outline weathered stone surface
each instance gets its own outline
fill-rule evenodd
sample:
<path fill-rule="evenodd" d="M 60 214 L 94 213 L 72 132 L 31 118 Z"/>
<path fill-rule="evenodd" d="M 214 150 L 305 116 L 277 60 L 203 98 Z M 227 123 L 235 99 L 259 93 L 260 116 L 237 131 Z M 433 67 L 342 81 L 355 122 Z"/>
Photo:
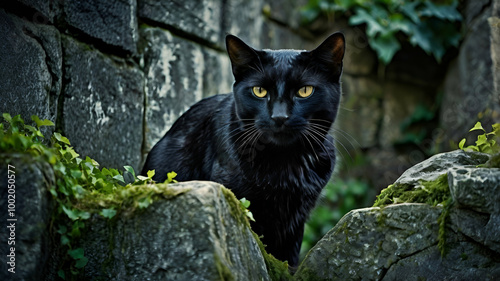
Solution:
<path fill-rule="evenodd" d="M 383 146 L 391 146 L 395 143 L 403 138 L 403 133 L 400 128 L 403 121 L 411 116 L 417 107 L 417 105 L 422 105 L 428 108 L 432 106 L 434 99 L 432 92 L 423 88 L 414 86 L 410 84 L 391 82 L 387 82 L 384 86 L 383 111 L 384 114 L 379 135 L 380 136 L 379 143 Z"/>
<path fill-rule="evenodd" d="M 442 209 L 421 204 L 401 204 L 387 207 L 385 209 L 373 208 L 354 210 L 349 213 L 312 248 L 299 268 L 295 276 L 297 280 L 380 280 L 391 266 L 406 257 L 431 247 L 437 243 L 437 232 L 438 228 L 437 220 Z"/>
<path fill-rule="evenodd" d="M 65 51 L 65 77 L 67 81 L 64 91 L 65 95 L 63 110 L 63 132 L 78 152 L 82 155 L 91 157 L 106 167 L 121 168 L 125 165 L 131 165 L 138 171 L 142 141 L 144 97 L 143 92 L 143 75 L 135 66 L 131 66 L 120 59 L 114 60 L 87 46 L 68 37 L 64 37 L 63 43 Z"/>
<path fill-rule="evenodd" d="M 464 225 L 468 224 L 461 220 L 462 227 L 458 229 L 472 230 L 477 234 L 479 230 L 479 235 L 473 235 L 469 232 L 463 234 L 474 237 L 478 242 L 483 243 L 492 249 L 500 253 L 500 236 L 497 234 L 500 233 L 500 169 L 488 168 L 455 168 L 448 172 L 450 190 L 455 201 L 459 207 L 470 209 L 480 213 L 485 213 L 490 215 L 488 221 L 485 226 L 473 229 Z M 473 225 L 477 225 L 478 220 L 470 220 Z"/>
<path fill-rule="evenodd" d="M 259 49 L 266 45 L 270 45 L 269 43 L 261 42 L 263 29 L 264 19 L 262 15 L 262 10 L 264 6 L 264 1 L 262 0 L 251 1 L 241 0 L 227 0 L 224 9 L 224 13 L 225 19 L 223 32 L 233 34 L 239 37 L 248 44 L 253 47 Z"/>
<path fill-rule="evenodd" d="M 0 241 L 4 244 L 0 248 L 0 255 L 2 259 L 0 266 L 0 280 L 39 280 L 50 268 L 49 262 L 51 237 L 49 235 L 49 226 L 51 222 L 51 213 L 54 207 L 47 186 L 55 184 L 53 171 L 47 163 L 35 161 L 31 155 L 15 155 L 0 155 L 0 218 L 2 222 L 0 229 Z M 6 270 L 12 267 L 6 263 L 11 259 L 6 255 L 11 255 L 10 247 L 15 248 L 15 274 Z M 8 173 L 9 169 L 13 171 L 14 178 L 9 182 Z M 14 216 L 9 216 L 9 209 L 13 209 Z M 10 224 L 15 224 L 15 229 L 7 228 Z M 8 184 L 13 184 L 15 188 L 9 189 Z M 8 241 L 16 243 L 8 245 Z M 8 221 L 12 218 L 16 221 Z"/>
<path fill-rule="evenodd" d="M 437 246 L 430 247 L 413 255 L 399 261 L 391 266 L 382 280 L 410 280 L 408 281 L 426 280 L 497 280 L 500 275 L 500 268 L 495 256 L 476 244 L 464 242 L 456 242 L 449 245 L 452 248 L 445 259 L 442 258 Z M 492 267 L 492 261 L 495 263 Z"/>
<path fill-rule="evenodd" d="M 122 215 L 111 222 L 95 216 L 87 225 L 89 229 L 88 234 L 85 238 L 85 253 L 89 253 L 89 262 L 85 268 L 85 276 L 95 278 L 104 278 L 108 280 L 269 280 L 264 260 L 259 248 L 248 227 L 235 217 L 242 214 L 235 210 L 239 205 L 235 198 L 225 194 L 221 185 L 209 182 L 186 182 L 170 186 L 175 189 L 188 189 L 189 191 L 170 200 L 158 200 L 142 212 L 136 212 L 131 215 Z"/>
<path fill-rule="evenodd" d="M 231 91 L 231 85 L 233 80 L 229 60 L 225 54 L 202 48 L 198 45 L 181 39 L 160 28 L 146 28 L 141 31 L 144 39 L 142 53 L 144 58 L 142 64 L 146 78 L 146 118 L 145 122 L 146 128 L 145 152 L 147 153 L 152 147 L 168 130 L 178 117 L 196 102 L 211 94 L 222 93 L 227 93 Z"/>
<path fill-rule="evenodd" d="M 19 114 L 26 120 L 31 120 L 31 115 L 36 115 L 43 119 L 48 119 L 54 122 L 56 121 L 58 98 L 61 90 L 62 72 L 61 66 L 62 62 L 62 53 L 59 33 L 55 28 L 45 25 L 36 25 L 22 20 L 0 9 L 0 33 L 4 39 L 0 40 L 0 93 L 1 98 L 0 107 L 0 112 L 8 112 L 13 116 Z"/>
<path fill-rule="evenodd" d="M 119 47 L 131 53 L 136 53 L 136 45 L 138 38 L 138 23 L 136 15 L 137 11 L 137 2 L 134 0 L 124 0 L 116 1 L 98 0 L 78 1 L 64 0 L 64 10 L 66 21 L 72 26 L 93 37 L 101 40 L 105 43 L 110 45 Z"/>
<path fill-rule="evenodd" d="M 138 14 L 140 18 L 162 24 L 177 30 L 181 30 L 182 32 L 201 39 L 211 44 L 217 45 L 221 47 L 223 46 L 221 26 L 222 22 L 222 7 L 223 1 L 212 1 L 208 0 L 196 1 L 184 1 L 180 0 L 170 1 L 143 0 L 138 2 Z"/>
<path fill-rule="evenodd" d="M 489 155 L 477 152 L 465 152 L 461 150 L 456 150 L 451 152 L 437 154 L 424 161 L 420 162 L 404 172 L 397 180 L 396 183 L 414 185 L 419 185 L 419 180 L 431 181 L 436 179 L 441 175 L 447 173 L 450 168 L 459 168 L 479 165 L 484 163 L 489 160 Z"/>
<path fill-rule="evenodd" d="M 316 47 L 315 42 L 310 41 L 291 31 L 287 28 L 279 25 L 269 20 L 263 21 L 262 30 L 260 44 L 254 47 L 258 49 L 286 49 L 307 50 L 311 50 Z"/>
<path fill-rule="evenodd" d="M 498 280 L 500 276 L 500 245 L 498 235 L 500 228 L 500 191 L 500 169 L 490 168 L 476 168 L 477 165 L 487 161 L 489 156 L 479 153 L 466 153 L 462 151 L 454 151 L 435 156 L 413 167 L 403 174 L 397 182 L 417 186 L 419 180 L 432 180 L 441 174 L 448 173 L 448 183 L 455 203 L 447 216 L 445 228 L 440 229 L 438 218 L 443 215 L 442 205 L 434 207 L 423 204 L 402 204 L 390 205 L 383 208 L 370 208 L 351 211 L 331 230 L 325 236 L 308 254 L 295 275 L 297 280 L 479 280 Z M 441 255 L 437 240 L 444 242 L 445 256 Z"/>
<path fill-rule="evenodd" d="M 500 121 L 500 92 L 496 90 L 495 81 L 496 77 L 500 76 L 498 68 L 494 68 L 492 51 L 498 47 L 491 47 L 495 36 L 488 20 L 493 13 L 491 5 L 485 7 L 479 15 L 467 26 L 467 33 L 462 43 L 458 57 L 450 66 L 444 82 L 444 93 L 440 115 L 440 121 L 441 125 L 445 130 L 448 139 L 458 140 L 464 132 L 471 128 L 478 119 L 478 113 L 482 112 L 488 109 L 498 112 L 487 119 L 482 120 L 483 126 L 488 127 L 487 125 L 496 122 Z"/>
<path fill-rule="evenodd" d="M 335 128 L 339 128 L 343 134 L 339 132 L 339 138 L 347 140 L 347 145 L 360 146 L 356 148 L 366 148 L 378 144 L 377 134 L 382 116 L 382 105 L 381 98 L 383 94 L 382 86 L 374 79 L 363 77 L 353 77 L 349 75 L 343 75 L 342 82 L 343 97 L 342 98 L 342 106 L 339 111 L 338 118 L 335 124 Z"/>
<path fill-rule="evenodd" d="M 37 11 L 30 20 L 36 23 L 47 23 L 46 20 L 52 22 L 54 17 L 57 13 L 57 4 L 65 0 L 48 1 L 44 0 L 18 0 L 20 2 L 28 7 L 35 9 Z"/>
<path fill-rule="evenodd" d="M 309 0 L 276 0 L 274 1 L 266 1 L 264 8 L 265 11 L 271 19 L 294 29 L 300 28 L 301 20 L 301 8 L 307 4 Z"/>

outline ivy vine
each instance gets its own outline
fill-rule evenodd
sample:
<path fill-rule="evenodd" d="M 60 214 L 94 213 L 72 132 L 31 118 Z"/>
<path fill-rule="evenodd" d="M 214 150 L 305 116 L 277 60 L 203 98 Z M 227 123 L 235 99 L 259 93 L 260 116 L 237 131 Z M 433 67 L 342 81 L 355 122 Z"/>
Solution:
<path fill-rule="evenodd" d="M 308 4 L 302 9 L 302 19 L 305 24 L 312 22 L 322 15 L 349 15 L 349 24 L 353 26 L 365 25 L 369 44 L 372 49 L 377 53 L 379 60 L 386 64 L 392 60 L 397 51 L 401 49 L 401 41 L 409 41 L 413 46 L 417 46 L 428 54 L 434 56 L 439 63 L 449 47 L 457 47 L 462 37 L 460 31 L 460 25 L 462 17 L 458 10 L 458 0 L 410 0 L 309 0 Z"/>

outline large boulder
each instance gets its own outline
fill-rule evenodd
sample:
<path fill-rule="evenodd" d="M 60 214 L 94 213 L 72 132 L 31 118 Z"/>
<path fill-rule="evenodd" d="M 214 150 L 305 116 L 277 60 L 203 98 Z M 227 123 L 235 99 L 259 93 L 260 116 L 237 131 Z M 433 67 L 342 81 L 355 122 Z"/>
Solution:
<path fill-rule="evenodd" d="M 447 175 L 449 189 L 454 203 L 440 204 L 433 206 L 421 203 L 402 203 L 351 211 L 331 230 L 325 236 L 308 254 L 295 275 L 296 280 L 445 280 L 498 280 L 500 276 L 500 250 L 498 237 L 500 208 L 499 203 L 500 169 L 492 168 L 476 168 L 477 165 L 484 163 L 489 159 L 488 155 L 458 151 L 437 155 L 408 169 L 393 186 L 403 186 L 411 192 L 428 188 L 422 182 L 439 181 L 439 175 Z"/>
<path fill-rule="evenodd" d="M 179 195 L 167 200 L 158 200 L 145 210 L 119 216 L 111 221 L 98 216 L 91 219 L 88 234 L 84 239 L 84 248 L 89 258 L 89 262 L 85 268 L 85 278 L 102 278 L 106 280 L 269 280 L 263 256 L 260 249 L 241 212 L 239 204 L 233 194 L 219 184 L 211 182 L 186 182 L 167 186 L 171 192 Z"/>

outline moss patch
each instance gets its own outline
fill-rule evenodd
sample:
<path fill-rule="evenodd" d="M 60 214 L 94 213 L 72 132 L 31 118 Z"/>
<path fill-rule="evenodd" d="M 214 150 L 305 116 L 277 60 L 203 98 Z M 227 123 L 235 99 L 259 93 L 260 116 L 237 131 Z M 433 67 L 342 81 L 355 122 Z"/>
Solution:
<path fill-rule="evenodd" d="M 241 203 L 229 189 L 223 187 L 222 191 L 226 199 L 230 206 L 230 212 L 233 217 L 238 221 L 238 223 L 249 228 L 259 247 L 264 259 L 268 273 L 272 281 L 280 281 L 293 280 L 293 278 L 289 271 L 287 262 L 283 262 L 277 259 L 273 256 L 265 251 L 265 246 L 262 242 L 257 234 L 251 230 L 250 225 L 248 218 L 243 211 L 241 207 Z"/>
<path fill-rule="evenodd" d="M 443 174 L 433 181 L 419 181 L 420 185 L 416 186 L 396 183 L 387 187 L 386 189 L 382 190 L 381 194 L 377 198 L 373 206 L 374 207 L 383 207 L 390 204 L 407 203 L 423 203 L 435 206 L 443 203 L 448 200 L 451 196 L 449 189 L 447 174 Z"/>

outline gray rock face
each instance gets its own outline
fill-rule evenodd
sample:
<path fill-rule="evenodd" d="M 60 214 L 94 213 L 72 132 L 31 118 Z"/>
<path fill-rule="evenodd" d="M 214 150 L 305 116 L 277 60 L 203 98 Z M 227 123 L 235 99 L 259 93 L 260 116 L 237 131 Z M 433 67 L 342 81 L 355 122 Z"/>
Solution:
<path fill-rule="evenodd" d="M 453 197 L 456 203 L 460 208 L 469 209 L 481 214 L 488 214 L 489 218 L 484 226 L 476 225 L 483 220 L 472 219 L 466 222 L 460 221 L 459 231 L 479 242 L 483 243 L 495 251 L 500 253 L 500 223 L 500 169 L 488 168 L 456 168 L 448 172 L 450 189 Z"/>
<path fill-rule="evenodd" d="M 73 1 L 64 1 L 64 12 L 66 16 L 66 21 L 72 26 L 95 38 L 99 39 L 108 44 L 119 47 L 131 53 L 136 53 L 136 44 L 138 40 L 138 24 L 136 15 L 137 11 L 137 2 L 133 0 L 109 1 L 101 0 Z"/>
<path fill-rule="evenodd" d="M 189 107 L 206 96 L 221 93 L 227 93 L 231 91 L 232 78 L 230 62 L 226 55 L 200 48 L 197 44 L 183 40 L 160 28 L 147 28 L 142 30 L 141 35 L 144 39 L 142 51 L 144 58 L 143 65 L 146 81 L 146 108 L 145 119 L 146 129 L 145 152 L 149 151 L 156 142 L 160 140 L 181 114 L 185 112 Z"/>
<path fill-rule="evenodd" d="M 0 249 L 2 260 L 0 264 L 0 280 L 40 280 L 39 277 L 45 274 L 51 267 L 48 263 L 48 259 L 51 253 L 50 248 L 51 239 L 49 232 L 52 212 L 54 206 L 46 186 L 55 184 L 54 174 L 46 162 L 33 161 L 33 157 L 28 155 L 11 155 L 7 158 L 0 156 L 0 218 L 2 222 L 0 229 L 0 239 L 3 245 Z M 11 258 L 6 256 L 14 254 L 14 267 L 15 274 L 9 272 Z M 9 182 L 8 169 L 15 172 L 13 181 Z M 15 188 L 7 188 L 11 183 Z M 9 209 L 14 209 L 11 217 Z M 10 251 L 13 246 L 14 252 Z M 9 169 L 8 165 L 13 165 Z"/>
<path fill-rule="evenodd" d="M 428 159 L 421 162 L 406 171 L 394 183 L 414 185 L 414 186 L 419 184 L 419 180 L 431 181 L 436 179 L 441 175 L 447 172 L 451 168 L 460 168 L 462 167 L 479 165 L 484 163 L 489 160 L 489 155 L 487 154 L 472 152 L 465 152 L 461 150 L 456 150 L 451 152 L 438 154 L 433 156 Z"/>
<path fill-rule="evenodd" d="M 478 113 L 488 109 L 500 112 L 500 90 L 498 83 L 500 79 L 498 48 L 495 43 L 498 43 L 498 26 L 490 23 L 498 22 L 498 6 L 500 1 L 466 0 L 465 18 L 467 25 L 467 33 L 462 43 L 458 57 L 450 66 L 444 84 L 443 109 L 440 114 L 440 122 L 446 133 L 448 139 L 459 139 L 465 130 L 472 127 L 477 120 Z M 498 122 L 498 115 L 489 116 L 486 114 L 482 121 L 484 128 L 489 128 L 488 124 Z"/>
<path fill-rule="evenodd" d="M 61 90 L 62 72 L 62 52 L 59 32 L 53 27 L 45 25 L 37 25 L 27 22 L 7 13 L 0 9 L 0 33 L 3 37 L 0 41 L 0 93 L 1 100 L 0 105 L 0 112 L 8 112 L 13 116 L 19 114 L 27 121 L 31 120 L 31 115 L 37 115 L 41 119 L 48 119 L 55 122 L 57 115 L 58 98 Z"/>
<path fill-rule="evenodd" d="M 407 170 L 397 182 L 418 187 L 418 179 L 431 180 L 436 179 L 440 174 L 448 173 L 448 182 L 455 204 L 450 210 L 445 229 L 440 229 L 438 219 L 443 213 L 442 205 L 434 207 L 423 204 L 402 204 L 390 205 L 384 208 L 370 208 L 351 211 L 310 251 L 296 273 L 295 278 L 299 280 L 498 280 L 500 276 L 500 251 L 498 234 L 500 230 L 500 210 L 499 205 L 500 169 L 474 168 L 488 160 L 488 156 L 480 153 L 465 153 L 461 150 L 437 155 Z M 443 242 L 448 253 L 442 256 L 437 242 Z M 438 233 L 444 230 L 443 237 Z"/>
<path fill-rule="evenodd" d="M 170 26 L 177 30 L 181 30 L 188 33 L 192 36 L 203 40 L 211 44 L 222 46 L 220 39 L 221 39 L 222 1 L 211 1 L 207 0 L 197 1 L 181 1 L 183 0 L 167 1 L 146 0 L 138 2 L 138 16 L 146 20 L 156 22 L 163 25 Z"/>
<path fill-rule="evenodd" d="M 142 142 L 143 112 L 144 108 L 143 91 L 143 75 L 139 70 L 120 59 L 113 60 L 69 37 L 64 37 L 65 60 L 65 73 L 72 73 L 66 77 L 65 97 L 63 108 L 63 131 L 77 151 L 83 155 L 89 155 L 105 167 L 121 168 L 125 165 L 132 165 L 137 171 L 140 164 L 140 154 Z"/>
<path fill-rule="evenodd" d="M 229 201 L 237 199 L 224 194 L 221 185 L 210 182 L 187 182 L 178 184 L 172 184 L 168 187 L 178 190 L 186 190 L 186 193 L 169 200 L 159 200 L 143 211 L 114 218 L 112 222 L 95 216 L 89 224 L 90 228 L 85 239 L 85 252 L 89 254 L 89 262 L 85 269 L 86 278 L 104 278 L 108 280 L 269 280 L 264 260 L 259 248 L 248 227 L 240 222 L 236 216 L 241 215 Z"/>

